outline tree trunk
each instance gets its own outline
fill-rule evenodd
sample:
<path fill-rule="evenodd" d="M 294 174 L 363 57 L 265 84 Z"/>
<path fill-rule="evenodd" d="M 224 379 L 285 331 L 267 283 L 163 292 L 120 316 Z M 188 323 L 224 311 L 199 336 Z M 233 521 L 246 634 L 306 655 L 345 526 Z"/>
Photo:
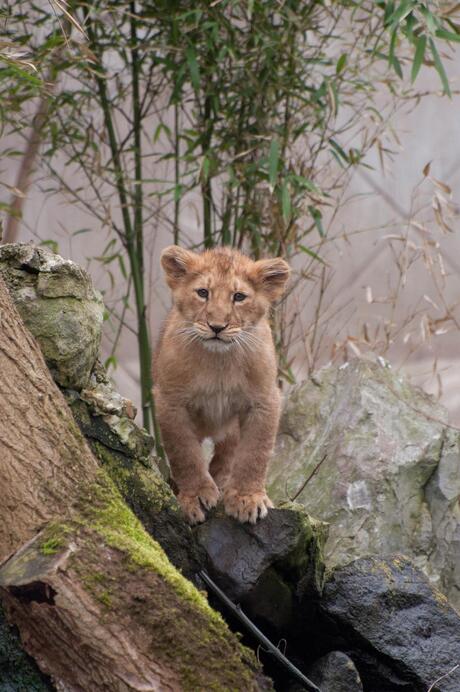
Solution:
<path fill-rule="evenodd" d="M 37 344 L 26 330 L 0 278 L 0 563 L 0 596 L 9 620 L 18 626 L 25 649 L 36 659 L 41 669 L 52 678 L 58 689 L 69 691 L 182 690 L 233 689 L 269 689 L 254 658 L 229 631 L 220 617 L 210 608 L 205 598 L 170 564 L 160 546 L 150 538 L 124 502 L 105 472 L 101 470 L 77 427 L 63 397 L 52 380 Z"/>

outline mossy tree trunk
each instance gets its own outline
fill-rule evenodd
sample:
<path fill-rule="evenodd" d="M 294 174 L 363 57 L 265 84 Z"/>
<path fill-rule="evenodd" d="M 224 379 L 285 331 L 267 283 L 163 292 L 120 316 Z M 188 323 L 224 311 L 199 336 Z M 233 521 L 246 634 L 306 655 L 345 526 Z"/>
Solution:
<path fill-rule="evenodd" d="M 61 690 L 133 690 L 270 689 L 251 654 L 243 648 L 197 590 L 171 566 L 160 546 L 147 535 L 105 473 L 101 470 L 76 425 L 64 399 L 51 378 L 38 347 L 22 323 L 0 279 L 0 597 L 10 621 L 17 625 L 25 648 Z"/>

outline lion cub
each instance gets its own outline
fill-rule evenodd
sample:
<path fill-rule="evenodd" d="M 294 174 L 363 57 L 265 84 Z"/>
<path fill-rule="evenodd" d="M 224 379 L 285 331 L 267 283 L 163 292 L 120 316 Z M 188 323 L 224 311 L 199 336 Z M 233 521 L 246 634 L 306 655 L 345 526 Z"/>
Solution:
<path fill-rule="evenodd" d="M 174 245 L 163 250 L 161 261 L 174 303 L 163 330 L 154 360 L 155 396 L 158 419 L 173 478 L 178 488 L 178 500 L 189 522 L 198 523 L 205 519 L 204 510 L 216 505 L 222 491 L 225 512 L 243 522 L 255 523 L 258 517 L 263 518 L 272 504 L 265 491 L 266 472 L 279 421 L 280 397 L 276 382 L 277 370 L 275 352 L 267 315 L 271 302 L 282 295 L 290 270 L 286 262 L 280 258 L 254 261 L 236 251 L 220 248 L 197 254 Z M 206 436 L 214 439 L 215 451 L 208 470 L 203 457 L 201 442 Z"/>

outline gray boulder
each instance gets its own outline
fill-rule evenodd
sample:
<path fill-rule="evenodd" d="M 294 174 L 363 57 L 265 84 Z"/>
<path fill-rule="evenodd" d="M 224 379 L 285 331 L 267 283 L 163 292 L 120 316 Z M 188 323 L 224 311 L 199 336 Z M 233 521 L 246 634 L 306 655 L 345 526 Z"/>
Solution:
<path fill-rule="evenodd" d="M 198 543 L 207 556 L 208 571 L 229 598 L 243 606 L 245 612 L 280 635 L 292 626 L 296 620 L 299 599 L 309 600 L 321 592 L 324 570 L 322 551 L 328 528 L 308 516 L 301 506 L 291 505 L 281 509 L 270 510 L 266 518 L 254 525 L 239 523 L 225 515 L 222 510 L 214 512 L 207 521 L 194 530 Z"/>
<path fill-rule="evenodd" d="M 308 671 L 308 676 L 321 690 L 321 692 L 363 692 L 363 688 L 360 676 L 351 658 L 344 653 L 339 651 L 332 651 L 319 659 L 312 665 Z"/>
<path fill-rule="evenodd" d="M 445 596 L 435 589 L 424 575 L 404 556 L 396 555 L 390 558 L 373 558 L 361 559 L 335 570 L 325 584 L 320 608 L 331 634 L 342 638 L 346 643 L 361 673 L 365 689 L 386 692 L 402 690 L 409 692 L 426 692 L 441 676 L 432 691 L 459 692 L 460 683 L 460 616 L 449 604 Z"/>
<path fill-rule="evenodd" d="M 408 383 L 380 360 L 355 359 L 344 366 L 324 368 L 314 377 L 294 388 L 288 398 L 282 418 L 276 451 L 269 475 L 269 494 L 277 503 L 292 499 L 302 504 L 309 513 L 331 524 L 325 550 L 326 565 L 332 567 L 366 555 L 385 555 L 396 551 L 405 553 L 447 594 L 453 604 L 460 606 L 460 515 L 458 502 L 460 494 L 460 461 L 459 434 L 446 426 L 447 412 L 428 395 Z"/>
<path fill-rule="evenodd" d="M 5 281 L 23 320 L 40 345 L 46 361 L 56 381 L 62 386 L 79 390 L 87 384 L 99 350 L 104 308 L 100 294 L 94 290 L 89 274 L 76 264 L 53 253 L 47 249 L 25 244 L 8 244 L 0 247 L 0 275 Z"/>

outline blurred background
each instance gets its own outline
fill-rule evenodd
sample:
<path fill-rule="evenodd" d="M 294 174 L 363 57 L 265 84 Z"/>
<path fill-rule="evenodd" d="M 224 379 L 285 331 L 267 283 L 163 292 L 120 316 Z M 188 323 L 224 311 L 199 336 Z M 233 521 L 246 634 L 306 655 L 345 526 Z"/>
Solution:
<path fill-rule="evenodd" d="M 274 312 L 273 324 L 280 361 L 280 382 L 285 389 L 322 366 L 372 351 L 445 403 L 452 423 L 460 425 L 460 285 L 459 198 L 460 166 L 459 71 L 460 7 L 459 3 L 387 2 L 221 1 L 207 2 L 71 2 L 44 0 L 35 3 L 5 0 L 0 9 L 0 213 L 4 242 L 31 242 L 44 245 L 87 268 L 107 305 L 102 356 L 121 393 L 139 405 L 145 426 L 152 425 L 150 356 L 171 301 L 158 265 L 161 249 L 174 242 L 197 250 L 227 243 L 256 257 L 283 255 L 295 270 L 288 294 Z"/>

